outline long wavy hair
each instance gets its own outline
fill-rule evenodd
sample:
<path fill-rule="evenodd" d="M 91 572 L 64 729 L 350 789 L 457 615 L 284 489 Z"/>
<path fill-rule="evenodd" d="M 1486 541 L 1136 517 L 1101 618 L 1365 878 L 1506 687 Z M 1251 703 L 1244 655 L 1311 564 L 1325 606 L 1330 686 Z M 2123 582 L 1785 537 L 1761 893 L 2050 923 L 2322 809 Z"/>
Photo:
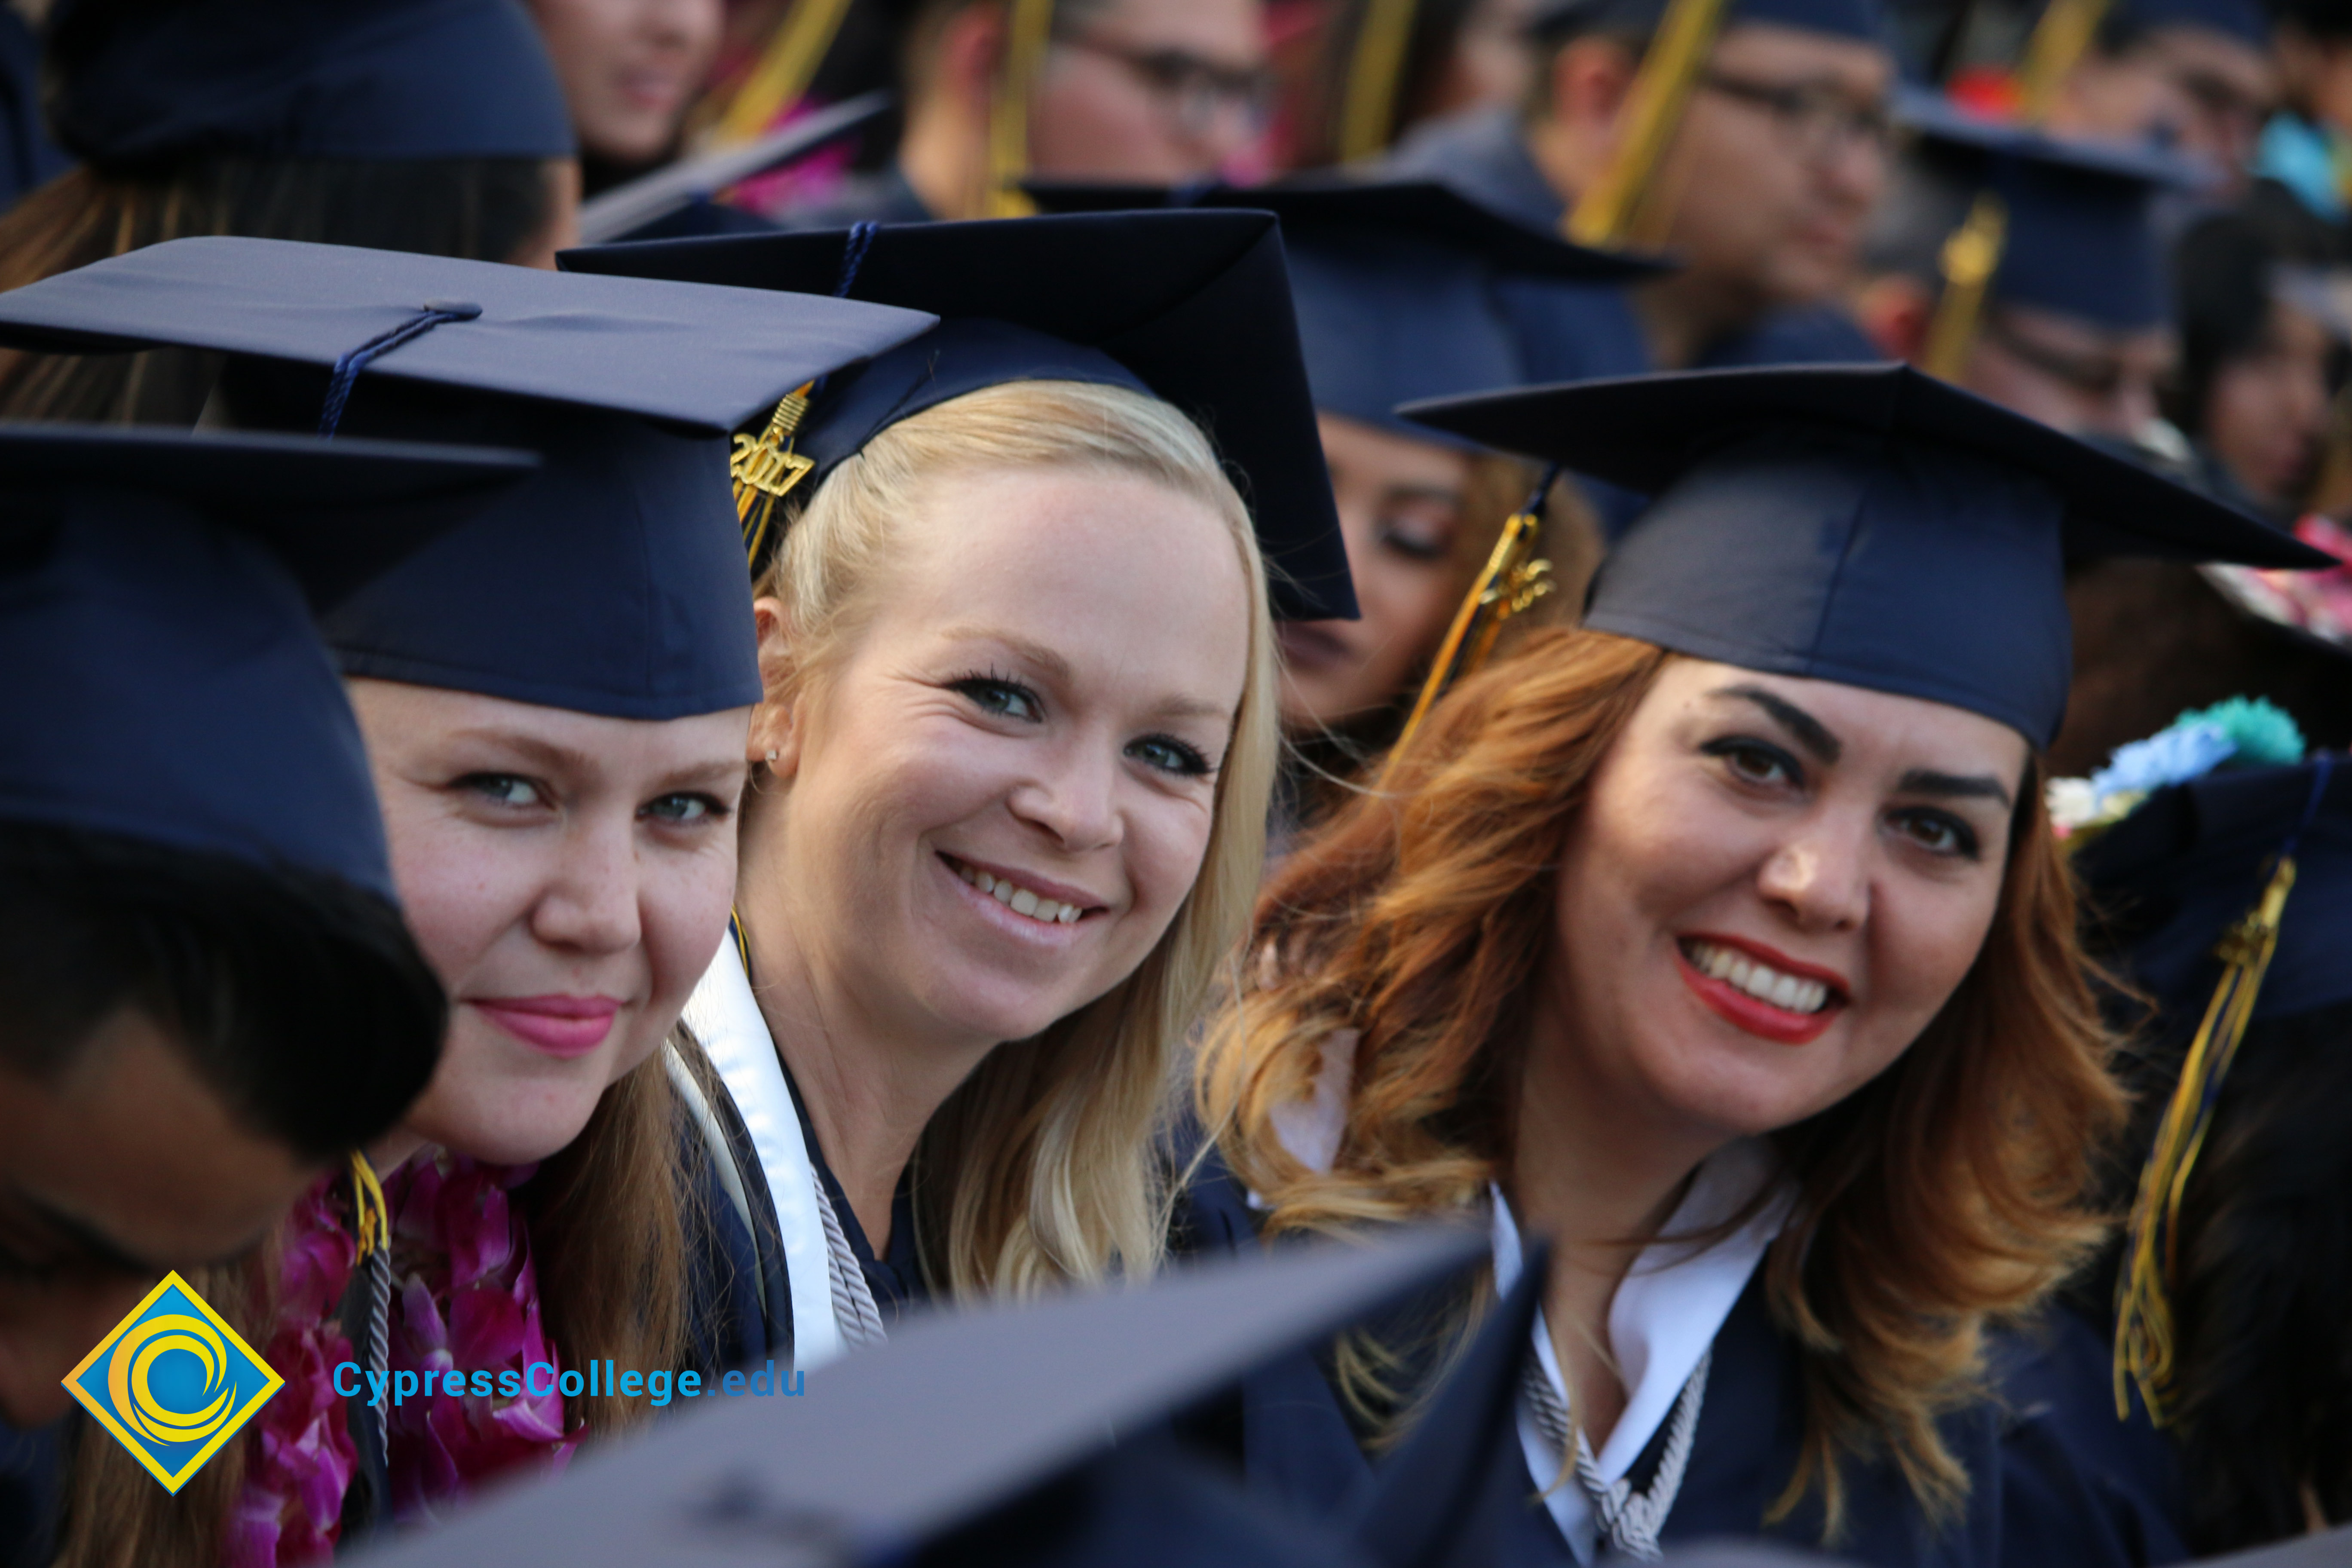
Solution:
<path fill-rule="evenodd" d="M 1591 630 L 1548 629 L 1455 690 L 1397 755 L 1382 793 L 1360 796 L 1297 851 L 1265 890 L 1240 991 L 1211 1025 L 1196 1081 L 1200 1112 L 1237 1177 L 1266 1202 L 1265 1232 L 1328 1232 L 1475 1207 L 1511 1167 L 1511 1113 L 1534 975 L 1555 941 L 1555 870 L 1595 772 L 1672 655 L 1648 644 Z M 1801 1358 L 1805 1431 L 1800 1460 L 1770 1517 L 1819 1492 L 1830 1537 L 1843 1521 L 1842 1463 L 1891 1458 L 1933 1518 L 1949 1518 L 1969 1483 L 1938 1432 L 1938 1417 L 1983 1392 L 1980 1339 L 1988 1319 L 2027 1310 L 2061 1282 L 2104 1231 L 2092 1194 L 2094 1150 L 2122 1117 L 2122 1100 L 2105 1068 L 2109 1047 L 2076 942 L 2074 890 L 2031 776 L 2021 798 L 1997 910 L 1979 958 L 1939 1013 L 1892 1068 L 1835 1106 L 1773 1135 L 1799 1194 L 1791 1219 L 1769 1249 L 1762 1276 L 1772 1314 Z M 1360 1033 L 1342 1138 L 1329 1172 L 1310 1170 L 1283 1147 L 1276 1116 L 1312 1092 L 1326 1041 L 1341 1029 Z M 1396 1408 L 1374 1355 L 1342 1359 L 1343 1394 L 1372 1419 Z"/>
<path fill-rule="evenodd" d="M 1265 813 L 1278 751 L 1276 666 L 1265 574 L 1246 510 L 1204 434 L 1174 407 L 1120 388 L 1065 382 L 1024 382 L 995 386 L 949 401 L 891 426 L 833 472 L 788 528 L 755 592 L 782 601 L 793 633 L 790 650 L 764 668 L 769 702 L 786 702 L 821 685 L 861 634 L 894 562 L 894 525 L 940 475 L 977 469 L 1075 468 L 1139 476 L 1200 501 L 1223 521 L 1248 580 L 1251 612 L 1244 695 L 1216 785 L 1213 825 L 1199 875 L 1164 934 L 1134 973 L 1105 995 L 1030 1038 L 999 1045 L 931 1119 L 915 1152 L 915 1226 L 928 1279 L 955 1296 L 1024 1295 L 1057 1283 L 1151 1273 L 1166 1243 L 1168 1192 L 1155 1136 L 1181 1079 L 1181 1051 L 1246 926 L 1264 858 Z M 746 818 L 780 786 L 756 768 Z M 740 877 L 786 876 L 790 868 L 745 862 Z"/>

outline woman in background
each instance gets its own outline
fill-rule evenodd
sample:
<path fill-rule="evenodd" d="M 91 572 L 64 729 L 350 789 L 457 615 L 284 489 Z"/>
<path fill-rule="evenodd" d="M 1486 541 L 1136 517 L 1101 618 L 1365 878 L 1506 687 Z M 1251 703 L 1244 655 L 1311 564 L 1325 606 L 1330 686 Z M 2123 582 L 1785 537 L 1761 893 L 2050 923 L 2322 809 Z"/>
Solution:
<path fill-rule="evenodd" d="M 529 0 L 567 100 L 580 147 L 583 196 L 592 197 L 677 155 L 685 116 L 703 86 L 719 46 L 726 8 L 724 0 Z"/>

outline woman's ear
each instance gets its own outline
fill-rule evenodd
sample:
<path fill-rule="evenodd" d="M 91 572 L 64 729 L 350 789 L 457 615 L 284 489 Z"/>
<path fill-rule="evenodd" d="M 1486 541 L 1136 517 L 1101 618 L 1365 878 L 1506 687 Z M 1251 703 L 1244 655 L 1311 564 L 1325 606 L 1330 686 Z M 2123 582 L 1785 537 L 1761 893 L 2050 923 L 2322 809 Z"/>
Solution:
<path fill-rule="evenodd" d="M 761 597 L 754 601 L 759 665 L 765 697 L 753 710 L 747 745 L 747 760 L 755 767 L 765 766 L 773 777 L 789 778 L 796 766 L 800 725 L 796 722 L 798 703 L 793 692 L 792 640 L 784 605 L 775 597 Z"/>

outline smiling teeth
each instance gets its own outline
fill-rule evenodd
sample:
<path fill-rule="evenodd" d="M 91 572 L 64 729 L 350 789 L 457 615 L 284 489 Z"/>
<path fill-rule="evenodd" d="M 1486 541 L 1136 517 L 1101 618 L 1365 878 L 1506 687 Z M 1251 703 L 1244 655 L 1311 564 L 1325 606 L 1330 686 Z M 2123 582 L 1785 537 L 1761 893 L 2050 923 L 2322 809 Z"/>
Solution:
<path fill-rule="evenodd" d="M 1080 907 L 1041 897 L 1029 889 L 960 862 L 953 863 L 958 875 L 970 885 L 992 897 L 1019 914 L 1043 923 L 1075 924 L 1082 912 Z"/>
<path fill-rule="evenodd" d="M 1722 981 L 1759 1000 L 1789 1012 L 1805 1015 L 1820 1012 L 1829 1002 L 1830 989 L 1822 982 L 1794 976 L 1765 965 L 1735 950 L 1709 943 L 1689 941 L 1684 948 L 1693 966 L 1705 974 Z"/>

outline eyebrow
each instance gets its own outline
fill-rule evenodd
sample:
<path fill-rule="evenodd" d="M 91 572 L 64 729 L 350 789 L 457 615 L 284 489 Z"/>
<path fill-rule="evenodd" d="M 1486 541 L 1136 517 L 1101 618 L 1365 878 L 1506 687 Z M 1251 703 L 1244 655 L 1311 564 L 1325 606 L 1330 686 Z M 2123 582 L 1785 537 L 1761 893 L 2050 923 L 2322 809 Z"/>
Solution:
<path fill-rule="evenodd" d="M 1998 801 L 2005 809 L 2014 806 L 2011 791 L 1999 779 L 1990 775 L 1957 775 L 1932 770 L 1916 769 L 1906 773 L 1898 783 L 1899 792 L 1949 798 L 1980 798 Z"/>
<path fill-rule="evenodd" d="M 953 626 L 940 634 L 948 641 L 991 642 L 1009 650 L 1018 660 L 1033 667 L 1045 679 L 1066 687 L 1076 683 L 1070 662 L 1060 653 L 1042 644 L 1003 631 L 972 626 Z M 1159 715 L 1171 719 L 1202 718 L 1230 725 L 1234 716 L 1234 706 L 1199 698 L 1175 698 L 1153 710 Z"/>
<path fill-rule="evenodd" d="M 583 772 L 594 767 L 593 761 L 586 752 L 529 735 L 501 730 L 469 728 L 452 731 L 450 739 L 456 742 L 473 742 L 509 749 L 525 755 L 536 766 L 550 772 Z"/>
<path fill-rule="evenodd" d="M 1409 483 L 1386 487 L 1382 493 L 1386 500 L 1426 500 L 1456 507 L 1465 505 L 1465 492 L 1462 487 L 1433 484 Z"/>
<path fill-rule="evenodd" d="M 1716 697 L 1741 699 L 1755 704 L 1792 735 L 1801 746 L 1824 764 L 1835 764 L 1843 754 L 1843 743 L 1826 726 L 1808 712 L 1765 688 L 1749 684 L 1717 689 L 1711 695 Z"/>

